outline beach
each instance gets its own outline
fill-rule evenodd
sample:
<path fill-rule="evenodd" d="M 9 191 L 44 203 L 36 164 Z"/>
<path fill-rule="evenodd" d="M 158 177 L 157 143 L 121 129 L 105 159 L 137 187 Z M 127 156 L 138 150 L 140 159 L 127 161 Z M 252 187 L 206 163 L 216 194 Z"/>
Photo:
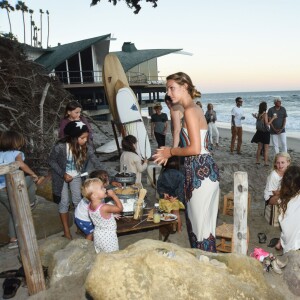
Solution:
<path fill-rule="evenodd" d="M 263 192 L 267 177 L 271 170 L 271 166 L 265 167 L 262 162 L 259 166 L 255 164 L 255 157 L 257 145 L 250 142 L 254 132 L 243 131 L 242 155 L 230 154 L 229 149 L 231 134 L 229 129 L 225 128 L 219 128 L 220 136 L 220 148 L 213 150 L 213 156 L 220 169 L 220 186 L 221 192 L 217 225 L 225 223 L 233 223 L 233 216 L 223 215 L 223 202 L 224 196 L 233 190 L 234 173 L 240 171 L 248 173 L 248 188 L 251 199 L 251 204 L 248 213 L 249 238 L 248 251 L 248 256 L 252 252 L 254 248 L 262 248 L 277 255 L 283 254 L 267 246 L 271 239 L 280 236 L 280 228 L 272 226 L 268 224 L 264 217 L 264 207 Z M 271 287 L 275 289 L 287 299 L 297 299 L 289 290 L 282 276 L 271 272 L 264 272 L 264 275 Z M 18 268 L 20 265 L 17 259 L 18 249 L 8 250 L 6 246 L 0 247 L 1 263 L 1 271 L 11 269 Z M 158 239 L 158 232 L 155 230 L 151 231 L 143 232 L 127 235 L 119 236 L 120 251 L 121 250 L 141 239 Z M 100 145 L 114 138 L 110 123 L 106 122 L 98 122 L 99 130 L 95 135 L 96 143 Z M 118 160 L 113 159 L 119 153 L 116 152 L 107 154 L 97 154 L 103 164 L 103 168 L 108 170 L 109 174 L 114 174 L 119 167 Z M 168 242 L 174 243 L 187 249 L 189 245 L 185 224 L 184 214 L 182 211 L 183 227 L 182 233 L 175 233 L 170 235 Z M 299 140 L 292 138 L 288 138 L 288 148 L 293 162 L 299 164 L 300 156 Z M 146 175 L 143 173 L 143 186 L 148 190 L 147 199 L 147 205 L 152 206 L 156 200 L 155 195 L 155 191 L 147 181 Z M 17 296 L 13 299 L 26 299 L 27 292 L 27 288 L 23 286 L 18 291 Z M 259 244 L 257 235 L 260 231 L 267 235 L 267 242 L 263 244 Z M 152 154 L 155 151 L 157 144 L 153 139 L 151 142 Z M 170 145 L 171 141 L 171 134 L 169 130 L 167 137 L 167 144 Z M 40 246 L 47 240 L 48 236 L 38 240 Z M 3 227 L 5 227 L 2 222 L 1 236 L 5 234 Z M 273 147 L 270 147 L 270 159 L 273 155 Z M 2 292 L 2 279 L 0 279 L 0 296 Z M 62 234 L 62 232 L 56 232 L 57 236 Z M 63 298 L 68 298 L 65 294 Z M 75 230 L 73 225 L 72 232 Z M 39 226 L 36 226 L 38 232 Z M 74 232 L 73 236 L 77 238 Z"/>

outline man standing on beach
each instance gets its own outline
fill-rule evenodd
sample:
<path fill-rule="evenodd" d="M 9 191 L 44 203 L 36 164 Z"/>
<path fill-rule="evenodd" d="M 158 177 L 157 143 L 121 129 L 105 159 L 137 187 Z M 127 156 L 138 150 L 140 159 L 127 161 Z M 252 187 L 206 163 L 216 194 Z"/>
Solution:
<path fill-rule="evenodd" d="M 161 112 L 162 108 L 161 104 L 157 103 L 154 107 L 155 113 L 151 115 L 151 135 L 153 139 L 154 134 L 158 144 L 158 148 L 162 147 L 160 146 L 165 146 L 165 141 L 168 125 L 168 118 L 167 114 Z"/>
<path fill-rule="evenodd" d="M 231 122 L 231 132 L 232 134 L 230 151 L 232 155 L 233 154 L 236 138 L 237 136 L 237 154 L 241 155 L 242 135 L 242 123 L 241 121 L 245 119 L 243 110 L 242 108 L 243 100 L 240 96 L 235 99 L 236 103 L 236 106 L 232 109 L 231 114 L 232 117 Z"/>
<path fill-rule="evenodd" d="M 275 115 L 277 115 L 277 118 L 273 120 L 273 121 L 270 125 L 270 131 L 272 143 L 274 147 L 275 153 L 283 152 L 287 152 L 287 142 L 285 128 L 287 115 L 286 110 L 285 108 L 281 106 L 281 97 L 279 96 L 274 99 L 274 107 L 271 107 L 268 111 L 268 115 L 269 121 Z M 281 151 L 279 151 L 279 139 L 281 143 Z"/>

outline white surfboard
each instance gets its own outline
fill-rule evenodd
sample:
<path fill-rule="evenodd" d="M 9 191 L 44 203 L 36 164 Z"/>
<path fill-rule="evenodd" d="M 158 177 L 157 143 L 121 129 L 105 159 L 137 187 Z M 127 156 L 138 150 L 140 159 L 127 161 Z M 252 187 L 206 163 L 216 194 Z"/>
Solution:
<path fill-rule="evenodd" d="M 137 100 L 132 90 L 128 87 L 124 87 L 119 89 L 116 96 L 116 104 L 119 116 L 120 121 L 124 126 L 126 130 L 126 133 L 132 135 L 136 137 L 138 141 L 137 146 L 137 153 L 143 158 L 151 158 L 151 149 L 148 134 L 138 107 Z"/>
<path fill-rule="evenodd" d="M 114 139 L 97 148 L 96 151 L 98 153 L 110 153 L 116 151 L 117 151 L 117 145 L 115 140 Z M 118 137 L 118 141 L 121 148 L 121 145 L 122 137 Z"/>

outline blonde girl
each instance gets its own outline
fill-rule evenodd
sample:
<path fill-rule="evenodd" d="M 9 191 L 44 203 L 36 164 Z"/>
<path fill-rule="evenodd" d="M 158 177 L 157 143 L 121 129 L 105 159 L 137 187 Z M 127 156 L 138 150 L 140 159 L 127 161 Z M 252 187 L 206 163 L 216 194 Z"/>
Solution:
<path fill-rule="evenodd" d="M 277 205 L 278 203 L 280 186 L 282 178 L 285 172 L 291 163 L 291 158 L 289 154 L 285 152 L 280 152 L 275 155 L 273 163 L 273 169 L 269 176 L 268 175 L 266 186 L 264 192 L 264 198 L 266 202 L 266 205 Z"/>
<path fill-rule="evenodd" d="M 119 213 L 123 211 L 123 206 L 119 199 L 116 195 L 112 190 L 106 190 L 103 183 L 100 179 L 96 178 L 92 178 L 85 181 L 82 188 L 82 193 L 84 197 L 90 201 L 89 208 L 89 214 L 95 227 L 93 234 L 94 236 L 94 243 L 95 249 L 97 253 L 102 252 L 111 252 L 119 250 L 118 240 L 117 235 L 117 225 L 113 213 Z M 106 204 L 105 205 L 104 198 L 108 196 L 111 197 L 115 204 L 116 205 Z"/>
<path fill-rule="evenodd" d="M 89 133 L 87 125 L 80 121 L 71 121 L 66 126 L 64 130 L 65 137 L 57 142 L 54 146 L 50 154 L 49 160 L 49 164 L 52 170 L 52 186 L 54 202 L 58 204 L 59 211 L 64 231 L 64 238 L 72 239 L 69 227 L 69 205 L 70 201 L 69 196 L 69 189 L 71 193 L 71 199 L 75 208 L 81 200 L 81 173 L 85 172 L 88 163 L 90 160 L 96 169 L 98 163 L 91 145 L 87 144 Z"/>

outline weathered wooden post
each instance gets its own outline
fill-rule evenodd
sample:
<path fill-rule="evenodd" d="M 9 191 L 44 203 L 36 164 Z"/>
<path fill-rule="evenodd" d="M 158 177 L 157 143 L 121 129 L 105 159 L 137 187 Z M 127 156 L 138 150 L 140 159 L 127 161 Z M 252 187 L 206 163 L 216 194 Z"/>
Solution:
<path fill-rule="evenodd" d="M 18 163 L 10 163 L 12 164 L 0 166 L 0 175 L 6 175 L 6 186 L 10 203 L 10 205 L 14 221 L 18 240 L 18 243 L 24 269 L 28 291 L 30 295 L 38 293 L 38 292 L 46 289 L 44 276 L 38 249 L 37 241 L 31 212 L 25 179 L 23 171 L 20 171 Z"/>
<path fill-rule="evenodd" d="M 234 175 L 234 220 L 233 241 L 234 247 L 233 252 L 242 254 L 246 255 L 247 253 L 248 244 L 247 240 L 248 234 L 247 230 L 248 230 L 247 226 L 248 206 L 248 176 L 247 172 L 235 172 Z"/>

